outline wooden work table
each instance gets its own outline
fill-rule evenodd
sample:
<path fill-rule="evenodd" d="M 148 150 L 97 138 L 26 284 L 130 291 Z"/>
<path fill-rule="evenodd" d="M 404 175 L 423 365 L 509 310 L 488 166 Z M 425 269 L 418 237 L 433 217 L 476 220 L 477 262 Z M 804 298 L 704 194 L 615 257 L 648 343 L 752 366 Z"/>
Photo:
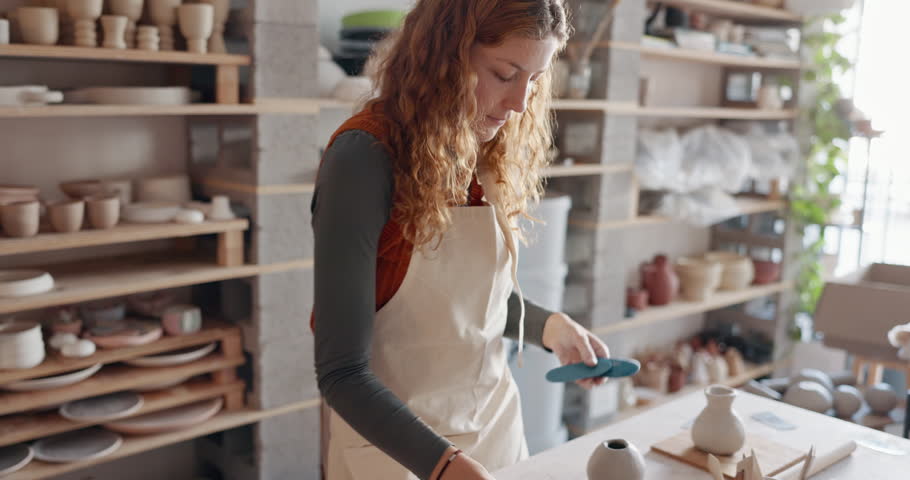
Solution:
<path fill-rule="evenodd" d="M 852 455 L 810 478 L 814 480 L 898 480 L 910 478 L 910 441 L 896 436 L 743 392 L 738 390 L 734 408 L 745 423 L 747 432 L 769 438 L 779 443 L 805 451 L 813 444 L 821 455 L 852 439 L 860 443 Z M 708 473 L 651 450 L 650 446 L 686 429 L 706 404 L 703 392 L 694 392 L 638 415 L 601 429 L 494 473 L 496 480 L 587 480 L 586 467 L 589 456 L 599 442 L 620 437 L 634 444 L 644 455 L 647 469 L 645 479 L 650 480 L 708 480 L 712 478 Z M 798 427 L 792 430 L 776 430 L 751 418 L 753 414 L 768 411 Z M 904 455 L 891 455 L 867 448 L 866 441 L 906 452 Z"/>

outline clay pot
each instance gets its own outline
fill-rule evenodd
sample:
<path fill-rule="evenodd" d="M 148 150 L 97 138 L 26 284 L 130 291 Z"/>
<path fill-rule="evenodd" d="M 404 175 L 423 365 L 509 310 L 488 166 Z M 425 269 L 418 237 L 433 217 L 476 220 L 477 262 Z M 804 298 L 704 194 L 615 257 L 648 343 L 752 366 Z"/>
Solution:
<path fill-rule="evenodd" d="M 736 390 L 723 385 L 711 385 L 705 389 L 707 405 L 695 420 L 692 426 L 691 433 L 693 444 L 702 451 L 716 455 L 731 455 L 741 449 L 745 442 L 745 431 L 743 422 L 732 408 L 736 395 Z"/>
<path fill-rule="evenodd" d="M 691 301 L 703 301 L 716 291 L 720 283 L 723 270 L 721 263 L 698 259 L 682 257 L 676 261 L 675 270 L 679 278 L 681 287 L 681 296 L 685 299 Z"/>
<path fill-rule="evenodd" d="M 178 7 L 178 17 L 180 29 L 187 41 L 187 51 L 195 53 L 207 53 L 208 49 L 208 39 L 212 35 L 214 26 L 214 7 L 209 4 L 183 4 Z"/>
<path fill-rule="evenodd" d="M 14 237 L 30 237 L 36 235 L 39 229 L 40 211 L 40 204 L 36 201 L 30 201 L 26 202 L 20 202 L 3 205 L 0 209 L 0 216 L 2 216 L 2 224 L 4 232 L 9 236 Z"/>
<path fill-rule="evenodd" d="M 753 263 L 755 271 L 755 275 L 754 284 L 758 285 L 774 283 L 779 279 L 781 267 L 780 264 L 773 262 L 753 259 Z"/>
<path fill-rule="evenodd" d="M 38 7 L 20 7 L 17 9 L 18 17 L 18 22 L 24 42 L 29 44 L 46 45 L 52 45 L 56 44 L 59 38 L 59 23 L 58 12 L 56 8 Z"/>
<path fill-rule="evenodd" d="M 85 202 L 81 200 L 70 200 L 55 203 L 48 205 L 48 213 L 51 224 L 55 231 L 62 233 L 69 233 L 79 231 L 83 223 L 85 208 Z"/>
<path fill-rule="evenodd" d="M 640 452 L 633 444 L 621 439 L 613 439 L 598 444 L 588 460 L 587 469 L 587 475 L 589 480 L 642 480 L 645 475 L 645 462 Z"/>
<path fill-rule="evenodd" d="M 820 384 L 812 381 L 801 381 L 789 387 L 783 397 L 784 402 L 809 410 L 821 413 L 827 412 L 833 405 L 833 398 L 830 392 Z"/>
<path fill-rule="evenodd" d="M 898 399 L 896 394 L 889 384 L 885 383 L 879 383 L 865 390 L 864 397 L 870 408 L 874 414 L 885 416 L 889 414 L 897 405 Z"/>
<path fill-rule="evenodd" d="M 588 459 L 588 479 L 593 480 L 640 480 L 645 478 L 645 460 L 635 446 L 624 440 L 617 438 L 599 443 Z"/>
<path fill-rule="evenodd" d="M 862 406 L 863 402 L 863 397 L 861 392 L 853 386 L 847 385 L 840 385 L 836 387 L 833 397 L 833 406 L 838 417 L 848 419 L 853 417 Z"/>
<path fill-rule="evenodd" d="M 626 295 L 626 304 L 627 306 L 636 310 L 643 310 L 647 308 L 648 302 L 648 293 L 647 291 L 635 288 L 628 288 Z"/>
<path fill-rule="evenodd" d="M 120 208 L 119 196 L 115 195 L 107 194 L 105 195 L 91 196 L 86 198 L 89 222 L 93 228 L 100 229 L 106 229 L 111 228 L 117 224 L 119 220 Z"/>
<path fill-rule="evenodd" d="M 739 290 L 747 287 L 753 282 L 755 274 L 754 266 L 750 258 L 730 252 L 719 252 L 710 252 L 704 255 L 705 260 L 719 262 L 723 268 L 719 290 Z"/>
<path fill-rule="evenodd" d="M 649 303 L 656 306 L 665 305 L 671 302 L 675 296 L 679 288 L 679 278 L 674 272 L 670 263 L 666 255 L 659 254 L 655 256 L 652 263 L 642 265 L 641 273 L 644 289 L 648 291 L 649 299 Z"/>
<path fill-rule="evenodd" d="M 101 22 L 104 32 L 104 38 L 102 46 L 105 48 L 122 49 L 127 49 L 127 44 L 125 40 L 126 36 L 126 30 L 128 23 L 127 17 L 118 15 L 102 15 Z"/>

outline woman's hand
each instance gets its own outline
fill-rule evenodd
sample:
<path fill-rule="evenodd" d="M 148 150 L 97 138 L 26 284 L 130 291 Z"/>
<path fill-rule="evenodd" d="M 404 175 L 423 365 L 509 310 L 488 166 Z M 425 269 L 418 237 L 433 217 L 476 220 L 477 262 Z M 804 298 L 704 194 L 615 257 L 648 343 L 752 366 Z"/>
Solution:
<path fill-rule="evenodd" d="M 546 321 L 543 332 L 543 345 L 553 351 L 557 356 L 562 365 L 581 362 L 591 366 L 596 366 L 598 357 L 609 357 L 609 349 L 598 337 L 577 323 L 564 313 L 554 313 Z M 590 389 L 594 386 L 601 385 L 606 381 L 606 377 L 579 379 L 576 383 L 586 389 Z"/>
<path fill-rule="evenodd" d="M 447 462 L 449 457 L 456 451 L 456 447 L 450 447 L 446 451 L 430 478 L 437 480 L 495 480 L 495 478 L 478 462 L 463 452 L 456 456 L 440 476 L 439 473 L 443 468 Z"/>

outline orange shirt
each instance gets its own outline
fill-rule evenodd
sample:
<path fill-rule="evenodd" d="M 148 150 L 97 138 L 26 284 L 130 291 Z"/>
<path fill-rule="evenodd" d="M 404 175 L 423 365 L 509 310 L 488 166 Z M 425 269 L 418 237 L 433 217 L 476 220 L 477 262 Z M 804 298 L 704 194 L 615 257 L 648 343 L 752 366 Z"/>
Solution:
<path fill-rule="evenodd" d="M 400 224 L 390 219 L 385 225 L 379 238 L 376 274 L 376 295 L 375 302 L 377 311 L 389 301 L 399 289 L 405 277 L 413 250 L 413 244 L 403 237 Z M 331 147 L 338 135 L 348 130 L 362 130 L 374 136 L 391 153 L 392 149 L 388 145 L 388 125 L 377 107 L 370 109 L 365 109 L 351 117 L 334 132 L 325 150 Z M 471 183 L 469 193 L 469 206 L 482 206 L 483 190 L 474 176 Z M 311 315 L 310 326 L 314 328 L 314 316 Z"/>

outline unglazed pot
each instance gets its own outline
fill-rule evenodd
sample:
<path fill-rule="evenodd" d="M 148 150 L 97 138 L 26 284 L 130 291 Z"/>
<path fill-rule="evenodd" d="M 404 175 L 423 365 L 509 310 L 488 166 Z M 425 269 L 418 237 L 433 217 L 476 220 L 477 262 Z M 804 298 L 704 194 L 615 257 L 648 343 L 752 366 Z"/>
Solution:
<path fill-rule="evenodd" d="M 645 475 L 645 462 L 639 450 L 632 444 L 625 440 L 619 439 L 614 439 L 599 443 L 589 458 L 587 466 L 587 476 L 589 480 L 642 480 Z"/>
<path fill-rule="evenodd" d="M 69 233 L 79 231 L 83 223 L 85 208 L 85 202 L 81 200 L 69 200 L 55 203 L 48 205 L 48 214 L 51 224 L 56 232 L 63 233 Z"/>
<path fill-rule="evenodd" d="M 214 26 L 214 7 L 209 4 L 183 4 L 178 7 L 178 16 L 180 29 L 187 41 L 187 51 L 195 53 L 207 53 L 208 49 L 208 39 L 212 35 Z"/>
<path fill-rule="evenodd" d="M 40 204 L 36 201 L 26 201 L 7 204 L 0 207 L 0 216 L 2 216 L 2 224 L 4 232 L 9 236 L 14 237 L 30 237 L 36 235 L 39 229 L 40 211 Z"/>
<path fill-rule="evenodd" d="M 109 229 L 116 225 L 119 221 L 120 205 L 119 197 L 115 194 L 106 194 L 102 195 L 91 196 L 86 198 L 89 221 L 93 228 L 100 229 Z"/>
<path fill-rule="evenodd" d="M 742 448 L 745 442 L 745 430 L 743 422 L 732 407 L 736 394 L 735 389 L 722 385 L 710 385 L 705 390 L 707 405 L 694 421 L 691 432 L 692 440 L 695 446 L 702 451 L 717 455 L 732 455 Z"/>
<path fill-rule="evenodd" d="M 59 20 L 57 8 L 37 7 L 19 7 L 17 10 L 19 27 L 24 41 L 29 44 L 46 45 L 52 45 L 56 44 L 59 38 Z"/>
<path fill-rule="evenodd" d="M 642 280 L 644 289 L 648 291 L 649 299 L 649 303 L 656 306 L 669 304 L 674 298 L 679 287 L 679 279 L 675 272 L 666 255 L 659 254 L 655 256 L 652 263 L 642 265 L 641 272 Z"/>

